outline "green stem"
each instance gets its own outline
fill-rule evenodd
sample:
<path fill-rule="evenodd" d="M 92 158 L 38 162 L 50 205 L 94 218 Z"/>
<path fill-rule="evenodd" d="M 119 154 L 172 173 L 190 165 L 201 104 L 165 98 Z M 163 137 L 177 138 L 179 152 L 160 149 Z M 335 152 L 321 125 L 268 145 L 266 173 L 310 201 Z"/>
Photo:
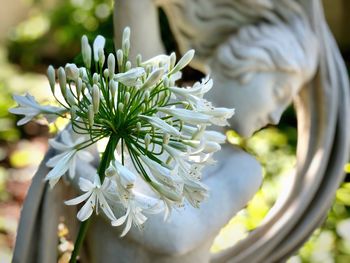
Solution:
<path fill-rule="evenodd" d="M 109 139 L 108 143 L 105 150 L 103 154 L 102 153 L 101 161 L 97 170 L 99 176 L 102 184 L 104 180 L 105 176 L 105 172 L 108 167 L 110 162 L 114 159 L 114 151 L 119 141 L 119 137 L 112 135 Z M 75 242 L 74 249 L 71 257 L 69 263 L 76 263 L 77 258 L 87 232 L 89 226 L 91 221 L 91 217 L 85 221 L 80 224 L 79 230 L 77 238 Z"/>

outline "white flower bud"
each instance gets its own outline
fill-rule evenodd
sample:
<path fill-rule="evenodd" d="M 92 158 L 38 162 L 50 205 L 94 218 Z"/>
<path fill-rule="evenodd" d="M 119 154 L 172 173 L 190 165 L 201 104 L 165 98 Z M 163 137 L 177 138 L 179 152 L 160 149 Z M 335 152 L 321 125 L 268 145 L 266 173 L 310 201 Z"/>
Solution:
<path fill-rule="evenodd" d="M 95 39 L 93 44 L 94 60 L 96 62 L 98 62 L 100 60 L 99 55 L 98 53 L 100 52 L 99 50 L 101 49 L 103 54 L 103 50 L 105 45 L 105 38 L 100 35 L 98 35 Z"/>
<path fill-rule="evenodd" d="M 136 64 L 139 68 L 141 66 L 142 62 L 142 58 L 141 54 L 138 54 L 136 57 Z"/>
<path fill-rule="evenodd" d="M 136 130 L 139 131 L 141 130 L 141 126 L 142 127 L 140 122 L 137 122 L 136 125 Z"/>
<path fill-rule="evenodd" d="M 118 110 L 121 112 L 123 112 L 124 108 L 124 104 L 121 102 L 119 103 L 118 104 Z"/>
<path fill-rule="evenodd" d="M 79 76 L 79 71 L 78 67 L 74 64 L 67 63 L 65 67 L 65 72 L 68 80 L 70 80 L 77 81 L 77 80 Z"/>
<path fill-rule="evenodd" d="M 76 102 L 74 97 L 71 91 L 67 86 L 66 88 L 66 92 L 65 90 L 66 95 L 66 99 L 67 103 L 71 106 L 76 105 Z"/>
<path fill-rule="evenodd" d="M 125 57 L 128 57 L 130 48 L 130 41 L 131 40 L 127 39 L 123 41 L 122 48 L 123 52 Z"/>
<path fill-rule="evenodd" d="M 112 79 L 114 75 L 115 71 L 115 57 L 111 52 L 108 56 L 107 63 L 109 74 L 109 78 Z"/>
<path fill-rule="evenodd" d="M 173 74 L 179 71 L 189 64 L 192 59 L 193 59 L 195 51 L 193 49 L 188 51 L 184 54 L 184 55 L 175 66 L 171 71 L 169 74 Z"/>
<path fill-rule="evenodd" d="M 176 56 L 175 52 L 172 52 L 170 55 L 170 61 L 169 70 L 173 69 L 174 65 L 175 67 L 176 60 Z"/>
<path fill-rule="evenodd" d="M 164 69 L 163 68 L 159 68 L 152 72 L 145 82 L 143 86 L 142 87 L 143 89 L 147 89 L 152 86 L 154 85 L 160 80 L 164 73 Z"/>
<path fill-rule="evenodd" d="M 151 141 L 151 136 L 147 133 L 144 138 L 144 140 L 145 148 L 148 149 L 148 147 Z"/>
<path fill-rule="evenodd" d="M 92 90 L 92 97 L 93 107 L 94 113 L 97 113 L 99 111 L 100 97 L 100 91 L 99 87 L 95 84 L 94 83 Z"/>
<path fill-rule="evenodd" d="M 62 94 L 65 98 L 66 96 L 66 76 L 65 71 L 62 66 L 58 70 L 58 78 L 61 91 Z"/>
<path fill-rule="evenodd" d="M 94 125 L 94 112 L 93 105 L 89 105 L 88 108 L 88 117 L 89 125 L 92 126 Z"/>
<path fill-rule="evenodd" d="M 90 69 L 91 65 L 91 59 L 92 51 L 90 46 L 88 42 L 88 39 L 85 34 L 82 38 L 81 43 L 82 55 L 85 66 L 89 69 Z"/>
<path fill-rule="evenodd" d="M 98 59 L 100 67 L 103 67 L 105 61 L 105 57 L 104 52 L 102 48 L 101 47 L 98 51 Z"/>
<path fill-rule="evenodd" d="M 116 54 L 117 56 L 117 60 L 119 71 L 121 71 L 121 69 L 123 62 L 123 53 L 121 49 L 118 49 Z"/>
<path fill-rule="evenodd" d="M 99 74 L 95 73 L 93 75 L 93 83 L 95 84 L 99 83 L 99 78 L 100 80 Z"/>
<path fill-rule="evenodd" d="M 126 105 L 127 104 L 128 104 L 130 98 L 130 94 L 131 93 L 127 92 L 125 94 L 125 101 L 124 99 Z"/>
<path fill-rule="evenodd" d="M 152 65 L 147 65 L 145 71 L 146 69 L 146 74 L 149 75 L 152 71 L 152 67 L 153 69 Z"/>
<path fill-rule="evenodd" d="M 76 89 L 77 97 L 80 98 L 82 92 L 82 88 L 83 84 L 81 77 L 80 79 L 79 77 L 76 83 Z"/>
<path fill-rule="evenodd" d="M 52 65 L 50 65 L 47 70 L 47 74 L 50 86 L 52 93 L 54 93 L 55 85 L 55 70 Z"/>
<path fill-rule="evenodd" d="M 127 61 L 125 65 L 125 71 L 126 71 L 130 70 L 132 66 L 130 61 Z"/>
<path fill-rule="evenodd" d="M 118 83 L 113 80 L 110 80 L 109 85 L 110 91 L 112 96 L 116 96 L 115 95 L 117 91 Z"/>
<path fill-rule="evenodd" d="M 130 29 L 129 27 L 125 27 L 123 32 L 122 39 L 123 43 L 125 40 L 130 40 Z"/>
<path fill-rule="evenodd" d="M 108 69 L 104 69 L 103 74 L 103 75 L 106 80 L 109 76 L 109 72 Z"/>

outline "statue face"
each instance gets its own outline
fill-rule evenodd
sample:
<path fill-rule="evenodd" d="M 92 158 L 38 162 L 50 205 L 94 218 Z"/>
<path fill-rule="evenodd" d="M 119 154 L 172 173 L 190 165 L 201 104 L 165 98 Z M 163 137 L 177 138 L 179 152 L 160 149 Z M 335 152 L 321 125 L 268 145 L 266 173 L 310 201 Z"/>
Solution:
<path fill-rule="evenodd" d="M 297 77 L 289 74 L 277 72 L 256 72 L 251 78 L 243 83 L 238 81 L 213 74 L 214 85 L 209 95 L 211 100 L 218 106 L 235 108 L 235 114 L 230 121 L 231 127 L 242 136 L 247 137 L 251 136 L 254 132 L 269 124 L 278 124 L 282 114 L 287 107 L 291 102 L 294 96 L 297 92 L 301 84 Z"/>

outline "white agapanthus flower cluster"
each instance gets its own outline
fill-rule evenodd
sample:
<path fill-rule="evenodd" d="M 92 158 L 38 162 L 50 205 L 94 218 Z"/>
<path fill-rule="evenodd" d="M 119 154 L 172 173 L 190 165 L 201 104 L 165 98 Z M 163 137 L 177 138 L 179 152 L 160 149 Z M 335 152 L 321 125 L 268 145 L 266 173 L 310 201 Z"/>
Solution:
<path fill-rule="evenodd" d="M 208 194 L 208 189 L 201 181 L 201 170 L 207 164 L 212 163 L 212 154 L 220 149 L 220 144 L 224 143 L 226 137 L 219 132 L 206 130 L 212 125 L 225 126 L 234 113 L 233 109 L 215 107 L 202 97 L 212 88 L 213 82 L 208 77 L 190 87 L 182 88 L 176 86 L 175 81 L 181 78 L 181 70 L 190 62 L 194 55 L 194 50 L 188 51 L 177 63 L 175 54 L 157 56 L 144 62 L 139 54 L 134 64 L 128 60 L 130 44 L 130 31 L 127 27 L 123 34 L 122 49 L 117 50 L 116 55 L 108 53 L 107 60 L 104 50 L 105 40 L 102 36 L 98 36 L 91 47 L 86 36 L 82 37 L 82 56 L 85 67 L 79 67 L 74 64 L 68 64 L 55 70 L 51 65 L 47 72 L 51 90 L 61 107 L 39 106 L 30 95 L 14 97 L 20 106 L 10 111 L 26 116 L 17 124 L 23 124 L 40 115 L 70 118 L 71 128 L 80 138 L 72 140 L 67 131 L 62 132 L 59 139 L 50 140 L 50 145 L 60 153 L 48 161 L 47 165 L 52 168 L 46 178 L 53 187 L 67 171 L 70 179 L 76 176 L 75 169 L 77 158 L 89 162 L 92 158 L 85 148 L 104 138 L 108 138 L 108 143 L 103 153 L 94 180 L 90 181 L 82 177 L 78 180 L 82 195 L 65 202 L 68 206 L 85 202 L 77 216 L 79 220 L 86 221 L 94 211 L 102 210 L 114 226 L 126 225 L 122 234 L 126 234 L 132 225 L 140 226 L 147 220 L 146 213 L 158 213 L 165 209 L 166 217 L 173 207 L 181 206 L 186 201 L 196 208 Z M 125 214 L 118 219 L 113 211 L 117 204 L 121 204 L 125 209 Z M 149 188 L 147 194 L 136 189 L 140 178 Z M 56 75 L 58 80 L 59 88 L 56 88 Z"/>

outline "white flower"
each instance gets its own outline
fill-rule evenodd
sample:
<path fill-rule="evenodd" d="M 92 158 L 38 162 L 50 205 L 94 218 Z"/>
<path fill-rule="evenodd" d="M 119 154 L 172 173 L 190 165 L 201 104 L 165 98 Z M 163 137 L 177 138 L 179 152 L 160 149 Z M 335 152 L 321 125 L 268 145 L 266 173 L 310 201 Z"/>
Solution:
<path fill-rule="evenodd" d="M 151 74 L 150 72 L 150 74 L 144 83 L 142 87 L 142 89 L 147 89 L 152 86 L 156 84 L 163 76 L 164 72 L 164 69 L 162 68 L 154 70 Z"/>
<path fill-rule="evenodd" d="M 154 116 L 150 117 L 150 116 L 139 115 L 140 118 L 145 120 L 150 123 L 153 127 L 160 129 L 166 133 L 167 133 L 174 136 L 180 136 L 181 134 L 177 129 L 167 123 L 163 120 L 159 118 Z"/>
<path fill-rule="evenodd" d="M 164 65 L 165 68 L 168 68 L 170 64 L 170 57 L 167 55 L 162 54 L 154 57 L 148 60 L 141 63 L 141 66 L 146 67 L 149 65 L 153 67 L 159 67 L 160 64 Z"/>
<path fill-rule="evenodd" d="M 92 54 L 91 48 L 88 41 L 88 38 L 84 35 L 81 40 L 81 47 L 83 60 L 86 67 L 89 68 L 91 67 L 91 52 Z"/>
<path fill-rule="evenodd" d="M 173 116 L 178 118 L 179 119 L 192 124 L 210 124 L 211 122 L 212 117 L 203 113 L 192 111 L 194 110 L 190 110 L 179 108 L 171 108 L 159 107 L 158 110 L 162 112 Z"/>
<path fill-rule="evenodd" d="M 84 221 L 88 219 L 92 214 L 95 209 L 97 215 L 99 206 L 106 216 L 112 221 L 117 220 L 112 211 L 107 201 L 106 197 L 109 191 L 109 183 L 110 183 L 108 178 L 106 177 L 101 187 L 101 182 L 99 177 L 96 173 L 95 178 L 93 183 L 88 180 L 83 178 L 79 178 L 79 186 L 81 190 L 86 193 L 73 199 L 64 202 L 67 205 L 76 205 L 86 200 L 87 200 L 78 213 L 77 217 L 80 221 Z"/>
<path fill-rule="evenodd" d="M 195 51 L 193 49 L 188 51 L 184 54 L 184 55 L 175 66 L 171 71 L 169 74 L 173 74 L 179 71 L 189 64 L 192 59 L 193 59 Z"/>
<path fill-rule="evenodd" d="M 52 188 L 64 174 L 68 171 L 70 178 L 74 178 L 76 171 L 76 162 L 77 158 L 84 162 L 90 162 L 93 160 L 93 156 L 89 152 L 82 150 L 78 150 L 78 146 L 84 141 L 83 137 L 78 138 L 74 143 L 68 131 L 64 130 L 61 134 L 61 142 L 57 140 L 53 139 L 49 139 L 49 144 L 55 149 L 62 152 L 48 160 L 46 165 L 53 168 L 47 175 L 45 179 L 49 181 Z"/>
<path fill-rule="evenodd" d="M 160 200 L 156 198 L 151 197 L 135 191 L 130 191 L 128 197 L 124 199 L 125 201 L 126 212 L 123 216 L 112 222 L 112 226 L 120 226 L 126 222 L 125 227 L 121 235 L 121 237 L 125 236 L 128 232 L 133 224 L 140 228 L 143 223 L 148 219 L 143 213 L 154 214 L 161 212 L 163 208 L 160 204 Z"/>
<path fill-rule="evenodd" d="M 136 68 L 131 69 L 128 71 L 123 73 L 119 73 L 114 75 L 114 80 L 120 82 L 125 85 L 128 86 L 136 86 L 141 84 L 142 82 L 138 79 L 141 77 L 145 74 L 145 72 L 144 68 L 140 67 L 136 67 Z"/>
<path fill-rule="evenodd" d="M 136 175 L 118 161 L 114 160 L 115 161 L 112 161 L 109 167 L 106 172 L 107 177 L 108 176 L 115 176 L 117 184 L 126 189 L 133 189 L 136 178 Z"/>
<path fill-rule="evenodd" d="M 152 176 L 160 183 L 167 186 L 177 190 L 178 191 L 182 189 L 183 187 L 183 183 L 181 179 L 177 175 L 177 167 L 171 170 L 158 163 L 157 162 L 152 160 L 148 157 L 143 155 L 140 155 L 140 159 L 145 163 L 151 172 Z"/>
<path fill-rule="evenodd" d="M 213 80 L 208 78 L 210 77 L 208 76 L 201 81 L 203 82 L 196 82 L 193 86 L 193 87 L 182 88 L 176 87 L 169 87 L 169 89 L 177 95 L 187 99 L 191 99 L 193 95 L 199 98 L 202 98 L 205 93 L 206 93 L 212 88 L 213 84 Z"/>
<path fill-rule="evenodd" d="M 44 114 L 48 121 L 51 122 L 55 121 L 55 120 L 59 115 L 64 113 L 66 110 L 62 108 L 51 106 L 44 106 L 40 105 L 36 102 L 34 97 L 27 93 L 25 96 L 21 96 L 15 95 L 13 96 L 15 101 L 20 105 L 16 108 L 9 109 L 9 112 L 14 114 L 21 115 L 25 115 L 22 119 L 17 122 L 17 125 L 23 125 L 29 122 L 30 121 L 34 118 L 41 114 Z"/>
<path fill-rule="evenodd" d="M 204 199 L 208 197 L 208 189 L 205 185 L 198 181 L 188 180 L 186 180 L 184 186 L 184 195 L 187 201 L 189 201 L 192 206 L 198 208 L 200 204 Z"/>
<path fill-rule="evenodd" d="M 77 81 L 79 77 L 79 70 L 77 66 L 75 64 L 67 63 L 65 67 L 65 70 L 67 79 Z"/>
<path fill-rule="evenodd" d="M 93 45 L 93 51 L 94 57 L 94 61 L 97 62 L 99 61 L 99 56 L 98 54 L 99 50 L 103 50 L 105 45 L 105 38 L 103 36 L 99 35 L 95 38 Z"/>

